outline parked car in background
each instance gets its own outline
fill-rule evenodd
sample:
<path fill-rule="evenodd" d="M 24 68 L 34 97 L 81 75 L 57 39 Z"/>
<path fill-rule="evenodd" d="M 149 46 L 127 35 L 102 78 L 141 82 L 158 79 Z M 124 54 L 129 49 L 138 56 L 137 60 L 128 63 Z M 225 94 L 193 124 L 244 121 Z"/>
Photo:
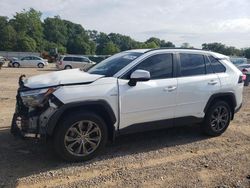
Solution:
<path fill-rule="evenodd" d="M 244 74 L 250 73 L 250 64 L 242 64 L 237 66 L 240 71 Z"/>
<path fill-rule="evenodd" d="M 241 57 L 230 57 L 230 60 L 233 64 L 237 66 L 245 64 L 247 64 L 247 58 Z"/>
<path fill-rule="evenodd" d="M 56 66 L 57 68 L 61 70 L 64 69 L 81 68 L 85 70 L 89 69 L 91 67 L 96 64 L 96 63 L 92 61 L 86 57 L 82 56 L 65 55 L 60 57 L 59 61 L 57 61 Z"/>
<path fill-rule="evenodd" d="M 16 68 L 21 67 L 34 67 L 43 68 L 48 65 L 48 61 L 47 60 L 37 56 L 26 56 L 24 57 L 19 60 L 17 60 L 13 61 L 12 66 Z"/>
<path fill-rule="evenodd" d="M 8 67 L 12 67 L 12 63 L 19 60 L 17 59 L 19 58 L 13 57 L 9 57 L 8 59 L 9 63 L 8 61 Z"/>

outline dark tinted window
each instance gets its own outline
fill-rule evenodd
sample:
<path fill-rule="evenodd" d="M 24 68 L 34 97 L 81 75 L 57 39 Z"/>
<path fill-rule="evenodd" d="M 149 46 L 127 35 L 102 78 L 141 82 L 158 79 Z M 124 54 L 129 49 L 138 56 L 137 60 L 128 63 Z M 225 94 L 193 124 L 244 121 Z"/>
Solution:
<path fill-rule="evenodd" d="M 73 57 L 73 61 L 79 62 L 83 62 L 84 61 L 82 57 Z"/>
<path fill-rule="evenodd" d="M 63 61 L 72 61 L 72 57 L 64 57 Z"/>
<path fill-rule="evenodd" d="M 151 79 L 156 79 L 171 78 L 173 74 L 173 59 L 172 54 L 159 54 L 150 57 L 143 61 L 131 70 L 125 77 L 127 79 L 129 79 L 132 72 L 133 72 L 138 69 L 149 71 L 151 76 Z"/>
<path fill-rule="evenodd" d="M 201 75 L 206 73 L 205 69 L 205 65 L 203 55 L 195 54 L 191 54 L 181 53 L 180 56 L 181 69 L 180 72 L 181 72 L 181 76 L 186 76 Z"/>
<path fill-rule="evenodd" d="M 217 59 L 212 56 L 209 56 L 209 57 L 213 71 L 216 73 L 225 72 L 226 70 L 226 69 Z"/>

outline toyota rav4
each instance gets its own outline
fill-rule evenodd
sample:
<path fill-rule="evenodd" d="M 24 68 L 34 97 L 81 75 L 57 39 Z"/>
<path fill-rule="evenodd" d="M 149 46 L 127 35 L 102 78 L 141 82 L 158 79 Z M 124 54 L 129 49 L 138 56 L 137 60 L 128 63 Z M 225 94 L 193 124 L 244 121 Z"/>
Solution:
<path fill-rule="evenodd" d="M 26 78 L 23 74 L 19 79 L 19 87 L 16 99 L 16 110 L 13 116 L 11 132 L 16 135 L 29 136 L 33 134 L 38 138 L 51 138 L 57 153 L 65 160 L 74 161 L 88 160 L 96 156 L 109 140 L 113 141 L 116 136 L 137 131 L 142 131 L 189 124 L 199 123 L 203 132 L 211 136 L 221 135 L 227 128 L 234 115 L 240 108 L 242 103 L 243 75 L 230 61 L 228 57 L 214 52 L 191 49 L 141 49 L 122 52 L 108 58 L 85 72 L 80 69 L 65 70 Z"/>

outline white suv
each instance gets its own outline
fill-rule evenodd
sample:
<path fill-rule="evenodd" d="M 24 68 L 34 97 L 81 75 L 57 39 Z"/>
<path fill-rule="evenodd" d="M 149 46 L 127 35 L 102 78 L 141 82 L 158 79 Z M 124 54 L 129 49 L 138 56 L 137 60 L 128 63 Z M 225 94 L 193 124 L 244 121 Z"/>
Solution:
<path fill-rule="evenodd" d="M 49 138 L 53 139 L 56 152 L 65 160 L 74 161 L 87 160 L 94 157 L 105 145 L 108 140 L 113 140 L 117 135 L 138 131 L 142 131 L 195 123 L 199 123 L 204 133 L 213 136 L 221 135 L 227 128 L 234 115 L 240 108 L 242 103 L 243 77 L 242 73 L 229 61 L 227 56 L 207 51 L 182 49 L 160 49 L 144 50 L 132 50 L 119 53 L 105 60 L 93 67 L 88 72 L 84 72 L 79 69 L 60 71 L 36 76 L 26 79 L 21 75 L 19 82 L 21 88 L 18 89 L 16 111 L 13 117 L 11 132 L 15 134 L 19 133 L 24 136 L 33 133 L 43 138 Z"/>
<path fill-rule="evenodd" d="M 60 57 L 59 61 L 57 61 L 56 66 L 59 69 L 68 69 L 77 68 L 81 68 L 86 70 L 96 64 L 92 61 L 86 57 L 82 56 L 65 55 Z"/>

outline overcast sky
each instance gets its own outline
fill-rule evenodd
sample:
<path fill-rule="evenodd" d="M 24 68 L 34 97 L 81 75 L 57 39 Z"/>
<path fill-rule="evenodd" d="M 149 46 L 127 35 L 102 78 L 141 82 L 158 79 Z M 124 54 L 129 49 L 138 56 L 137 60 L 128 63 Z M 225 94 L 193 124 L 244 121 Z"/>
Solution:
<path fill-rule="evenodd" d="M 196 47 L 200 48 L 202 43 L 219 42 L 229 45 L 235 46 L 239 48 L 250 46 L 250 0 L 39 0 L 0 0 L 0 15 L 11 17 L 17 12 L 19 12 L 23 9 L 35 8 L 43 13 L 43 19 L 47 17 L 52 17 L 58 15 L 62 18 L 76 23 L 80 23 L 86 29 L 93 29 L 108 33 L 113 32 L 128 35 L 139 41 L 144 41 L 150 37 L 158 37 L 167 41 L 171 41 L 177 45 L 187 42 Z"/>

